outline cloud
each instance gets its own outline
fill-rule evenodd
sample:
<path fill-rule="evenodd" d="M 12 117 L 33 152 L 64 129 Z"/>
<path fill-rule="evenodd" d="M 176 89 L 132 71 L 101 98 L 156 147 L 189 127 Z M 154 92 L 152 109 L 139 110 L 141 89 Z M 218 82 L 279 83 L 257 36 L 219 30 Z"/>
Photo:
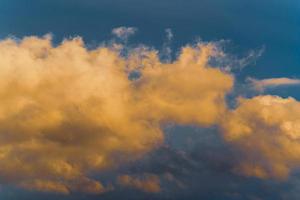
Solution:
<path fill-rule="evenodd" d="M 243 55 L 239 55 L 227 53 L 224 51 L 220 51 L 222 49 L 226 49 L 227 45 L 231 42 L 227 40 L 221 40 L 217 42 L 216 41 L 216 45 L 219 50 L 219 51 L 220 55 L 212 59 L 212 65 L 214 65 L 219 68 L 221 68 L 225 71 L 232 72 L 240 71 L 246 67 L 250 65 L 251 65 L 255 64 L 258 59 L 262 56 L 265 50 L 265 46 L 252 50 L 248 51 L 247 53 Z"/>
<path fill-rule="evenodd" d="M 257 90 L 259 91 L 263 91 L 268 88 L 272 88 L 282 86 L 299 85 L 300 83 L 300 79 L 294 79 L 288 78 L 282 77 L 284 78 L 272 78 L 259 80 L 251 78 L 248 78 L 248 80 L 253 87 Z"/>
<path fill-rule="evenodd" d="M 258 96 L 250 99 L 240 98 L 235 109 L 228 109 L 225 98 L 233 87 L 234 79 L 233 75 L 210 65 L 210 61 L 225 54 L 213 43 L 201 43 L 183 47 L 176 60 L 165 63 L 159 58 L 160 52 L 146 47 L 129 50 L 126 56 L 113 46 L 104 46 L 91 50 L 87 48 L 80 37 L 66 40 L 54 47 L 50 36 L 40 37 L 27 37 L 20 40 L 7 39 L 0 41 L 0 179 L 1 185 L 10 184 L 26 189 L 67 194 L 78 192 L 97 194 L 113 190 L 112 180 L 102 182 L 95 174 L 106 173 L 142 158 L 148 153 L 161 147 L 165 137 L 163 133 L 167 124 L 185 126 L 192 125 L 198 127 L 219 127 L 225 143 L 235 150 L 234 159 L 229 161 L 228 153 L 217 155 L 207 154 L 205 160 L 210 159 L 210 165 L 217 171 L 232 170 L 238 174 L 263 178 L 286 179 L 292 171 L 300 167 L 299 147 L 300 103 L 292 98 L 284 98 L 273 96 Z M 160 171 L 150 170 L 139 173 L 124 173 L 117 179 L 120 186 L 156 193 L 161 191 L 162 182 L 173 182 L 184 189 L 187 184 L 182 177 L 191 170 L 200 170 L 205 167 L 196 160 L 204 158 L 176 152 L 173 157 L 158 159 L 159 161 L 172 160 L 173 165 L 162 165 Z M 282 84 L 294 79 L 283 80 L 278 81 Z M 133 72 L 139 74 L 134 78 L 130 78 Z"/>
<path fill-rule="evenodd" d="M 290 187 L 290 182 L 259 179 L 245 176 L 234 172 L 233 170 L 239 158 L 238 152 L 224 141 L 216 128 L 203 129 L 199 133 L 199 129 L 194 127 L 179 127 L 175 127 L 175 135 L 170 135 L 174 141 L 181 143 L 186 146 L 193 147 L 188 150 L 180 145 L 168 142 L 167 144 L 152 152 L 137 161 L 122 173 L 127 174 L 133 174 L 135 178 L 137 174 L 150 173 L 160 177 L 161 192 L 157 194 L 141 194 L 135 191 L 130 190 L 126 190 L 126 195 L 121 193 L 120 196 L 125 196 L 129 199 L 133 198 L 129 195 L 132 193 L 135 199 L 143 199 L 147 198 L 156 199 L 224 199 L 232 200 L 257 199 L 282 199 L 281 193 L 287 192 Z M 190 145 L 189 135 L 195 143 L 195 145 Z M 117 188 L 114 194 L 118 194 Z"/>
<path fill-rule="evenodd" d="M 153 193 L 157 193 L 161 191 L 160 184 L 160 180 L 158 176 L 151 174 L 144 174 L 143 176 L 139 177 L 135 177 L 128 175 L 123 175 L 118 177 L 118 183 L 123 186 L 126 187 L 138 189 L 146 192 Z"/>
<path fill-rule="evenodd" d="M 165 29 L 166 39 L 163 44 L 162 48 L 161 53 L 162 60 L 165 60 L 167 62 L 171 62 L 172 60 L 172 50 L 171 45 L 174 35 L 171 29 L 170 28 L 166 28 L 168 29 Z"/>
<path fill-rule="evenodd" d="M 161 63 L 157 51 L 146 49 L 142 52 L 131 51 L 125 58 L 115 49 L 108 46 L 103 46 L 93 50 L 88 50 L 80 37 L 67 40 L 56 46 L 52 45 L 50 35 L 43 38 L 33 37 L 27 37 L 18 41 L 7 39 L 0 41 L 0 175 L 0 184 L 12 184 L 28 189 L 67 194 L 73 192 L 102 193 L 112 189 L 109 185 L 102 184 L 100 180 L 95 180 L 91 175 L 121 166 L 125 163 L 139 158 L 163 143 L 163 125 L 170 123 L 175 123 L 185 125 L 192 124 L 200 126 L 210 126 L 216 124 L 226 111 L 225 95 L 231 90 L 234 79 L 231 75 L 209 65 L 209 60 L 218 54 L 213 43 L 201 43 L 194 46 L 187 46 L 183 48 L 178 58 L 172 63 Z M 136 79 L 128 78 L 132 71 L 138 71 L 141 75 Z"/>
<path fill-rule="evenodd" d="M 174 36 L 172 30 L 173 29 L 168 28 L 166 29 L 165 29 L 167 40 L 170 41 L 172 40 Z"/>
<path fill-rule="evenodd" d="M 121 26 L 123 27 L 118 27 L 113 29 L 112 32 L 112 34 L 123 40 L 127 40 L 130 36 L 134 35 L 137 31 L 137 28 L 133 27 L 127 27 Z"/>
<path fill-rule="evenodd" d="M 236 167 L 236 171 L 248 176 L 254 176 L 265 179 L 269 178 L 286 179 L 293 170 L 299 168 L 300 164 L 300 145 L 299 141 L 300 137 L 300 103 L 291 97 L 286 99 L 276 96 L 259 96 L 249 99 L 240 98 L 238 102 L 237 108 L 229 112 L 223 120 L 221 125 L 225 140 L 232 144 L 241 155 L 239 163 Z"/>

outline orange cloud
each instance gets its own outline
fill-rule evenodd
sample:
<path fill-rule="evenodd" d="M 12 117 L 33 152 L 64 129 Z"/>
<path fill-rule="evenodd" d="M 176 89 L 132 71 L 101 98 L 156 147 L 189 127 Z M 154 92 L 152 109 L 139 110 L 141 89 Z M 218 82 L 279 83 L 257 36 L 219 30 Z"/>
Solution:
<path fill-rule="evenodd" d="M 123 175 L 118 177 L 118 183 L 123 186 L 138 189 L 146 192 L 153 193 L 157 193 L 161 191 L 160 184 L 160 180 L 158 176 L 151 174 L 144 174 L 143 177 L 134 177 L 127 175 Z"/>
<path fill-rule="evenodd" d="M 285 99 L 277 96 L 258 96 L 251 99 L 240 99 L 236 109 L 229 112 L 222 121 L 221 126 L 224 134 L 224 138 L 238 149 L 242 155 L 239 165 L 236 169 L 239 172 L 249 176 L 254 176 L 262 178 L 271 178 L 286 179 L 292 170 L 300 166 L 300 145 L 299 141 L 300 137 L 300 102 L 299 102 L 292 98 Z"/>
<path fill-rule="evenodd" d="M 183 48 L 178 59 L 171 63 L 162 63 L 159 59 L 156 51 L 144 51 L 142 56 L 137 55 L 134 51 L 127 57 L 120 56 L 120 52 L 109 47 L 101 47 L 88 51 L 80 37 L 63 41 L 59 46 L 52 46 L 51 37 L 47 36 L 43 38 L 31 37 L 24 38 L 19 43 L 11 39 L 0 41 L 0 175 L 2 184 L 11 183 L 29 189 L 33 189 L 50 192 L 68 193 L 74 191 L 94 193 L 101 193 L 111 188 L 105 186 L 100 182 L 89 177 L 90 174 L 119 166 L 124 162 L 138 158 L 163 142 L 163 136 L 161 128 L 164 123 L 193 124 L 204 126 L 209 126 L 217 123 L 226 110 L 225 97 L 226 93 L 231 90 L 234 77 L 215 68 L 211 68 L 208 63 L 211 57 L 217 56 L 218 51 L 213 44 L 199 44 L 193 47 L 189 46 Z M 138 70 L 142 76 L 134 81 L 128 78 L 132 70 Z"/>

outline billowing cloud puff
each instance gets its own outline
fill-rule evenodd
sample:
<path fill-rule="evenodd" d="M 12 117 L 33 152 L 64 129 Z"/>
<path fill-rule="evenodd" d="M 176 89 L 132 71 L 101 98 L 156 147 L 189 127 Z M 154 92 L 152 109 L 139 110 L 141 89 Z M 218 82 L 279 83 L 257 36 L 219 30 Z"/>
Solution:
<path fill-rule="evenodd" d="M 92 174 L 119 166 L 124 162 L 138 158 L 161 143 L 163 139 L 161 127 L 166 123 L 191 124 L 206 126 L 215 124 L 226 110 L 224 98 L 233 85 L 233 77 L 215 68 L 211 68 L 208 64 L 209 59 L 217 55 L 216 49 L 213 44 L 200 44 L 194 47 L 188 46 L 183 48 L 178 59 L 171 63 L 161 63 L 156 51 L 145 51 L 142 56 L 137 56 L 134 52 L 126 57 L 120 56 L 120 52 L 109 47 L 102 47 L 92 50 L 87 50 L 80 37 L 68 40 L 57 46 L 53 46 L 49 36 L 43 38 L 31 37 L 25 38 L 18 42 L 8 39 L 0 41 L 0 180 L 2 184 L 11 183 L 24 188 L 52 192 L 69 193 L 75 191 L 93 193 L 99 193 L 112 189 L 91 178 Z M 129 78 L 132 71 L 138 72 L 139 76 L 133 79 Z"/>
<path fill-rule="evenodd" d="M 196 47 L 185 47 L 182 51 L 179 57 L 175 62 L 168 64 L 162 64 L 155 54 L 143 60 L 142 78 L 138 82 L 136 88 L 140 97 L 142 109 L 154 120 L 158 120 L 161 122 L 167 122 L 171 121 L 180 124 L 196 124 L 206 126 L 214 124 L 226 109 L 224 98 L 227 92 L 231 89 L 233 82 L 233 78 L 218 69 L 207 67 L 208 59 L 216 54 L 214 46 L 211 44 L 199 45 Z"/>
<path fill-rule="evenodd" d="M 225 139 L 236 147 L 241 154 L 240 162 L 237 167 L 237 171 L 250 176 L 254 176 L 262 178 L 272 178 L 283 179 L 287 178 L 290 172 L 294 169 L 300 166 L 300 102 L 299 102 L 292 98 L 283 99 L 283 98 L 275 96 L 258 96 L 251 99 L 239 99 L 239 101 L 236 109 L 229 112 L 227 116 L 223 119 L 222 126 Z"/>

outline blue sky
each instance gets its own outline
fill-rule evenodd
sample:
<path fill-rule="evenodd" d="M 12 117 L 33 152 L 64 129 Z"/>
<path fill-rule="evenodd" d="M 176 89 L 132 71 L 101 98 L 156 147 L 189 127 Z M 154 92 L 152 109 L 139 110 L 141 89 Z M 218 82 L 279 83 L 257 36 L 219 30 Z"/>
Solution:
<path fill-rule="evenodd" d="M 236 81 L 237 90 L 230 98 L 241 95 L 252 96 L 258 94 L 247 87 L 247 78 L 262 79 L 281 78 L 300 79 L 300 0 L 254 0 L 250 1 L 232 0 L 0 0 L 0 39 L 11 37 L 22 38 L 26 36 L 42 36 L 49 33 L 53 34 L 53 43 L 58 44 L 65 38 L 81 36 L 85 42 L 87 46 L 96 46 L 104 42 L 111 41 L 114 37 L 111 32 L 113 28 L 124 26 L 138 28 L 136 34 L 129 38 L 127 45 L 135 46 L 141 43 L 161 50 L 166 39 L 165 29 L 171 29 L 174 36 L 170 44 L 174 59 L 181 47 L 187 44 L 192 44 L 200 38 L 204 41 L 211 41 L 230 40 L 225 46 L 225 51 L 234 57 L 241 59 L 248 56 L 251 51 L 257 52 L 263 48 L 263 53 L 241 69 L 233 71 Z M 0 194 L 0 198 L 9 200 L 22 199 L 122 199 L 203 199 L 211 200 L 218 199 L 247 199 L 251 200 L 258 199 L 298 199 L 296 194 L 299 190 L 299 176 L 296 171 L 287 181 L 264 180 L 238 175 L 229 170 L 233 163 L 227 160 L 236 156 L 218 134 L 215 128 L 199 128 L 176 126 L 166 131 L 165 145 L 147 155 L 141 160 L 136 161 L 112 172 L 99 175 L 107 179 L 123 172 L 132 173 L 146 173 L 162 174 L 166 171 L 172 171 L 185 186 L 181 191 L 173 185 L 165 184 L 163 192 L 159 194 L 150 194 L 130 189 L 119 188 L 113 192 L 97 195 L 78 194 L 64 195 L 31 191 L 19 189 L 9 184 L 3 184 Z M 281 87 L 267 87 L 262 93 L 276 95 L 283 97 L 291 96 L 300 101 L 299 84 L 286 85 Z M 210 132 L 209 137 L 202 132 Z"/>
<path fill-rule="evenodd" d="M 232 41 L 235 47 L 241 51 L 266 45 L 266 51 L 253 71 L 249 69 L 249 73 L 264 77 L 275 75 L 276 76 L 290 75 L 295 76 L 299 62 L 299 12 L 300 3 L 295 0 L 282 1 L 278 0 L 256 1 L 245 2 L 234 0 L 223 1 L 219 0 L 210 1 L 204 0 L 191 0 L 187 1 L 177 0 L 171 2 L 167 0 L 159 1 L 133 0 L 100 1 L 94 0 L 85 1 L 77 0 L 73 1 L 45 0 L 41 1 L 35 0 L 20 1 L 14 0 L 2 0 L 1 5 L 1 29 L 0 34 L 1 38 L 13 35 L 20 37 L 28 35 L 43 35 L 50 32 L 54 34 L 56 41 L 60 41 L 62 38 L 77 35 L 82 36 L 86 42 L 100 42 L 111 37 L 110 32 L 112 28 L 120 26 L 133 26 L 139 28 L 139 32 L 134 40 L 156 46 L 161 45 L 165 28 L 171 28 L 176 36 L 175 45 L 179 47 L 184 44 L 193 41 L 197 36 L 209 41 L 214 40 L 227 39 Z M 272 68 L 272 70 L 265 70 L 265 68 Z"/>

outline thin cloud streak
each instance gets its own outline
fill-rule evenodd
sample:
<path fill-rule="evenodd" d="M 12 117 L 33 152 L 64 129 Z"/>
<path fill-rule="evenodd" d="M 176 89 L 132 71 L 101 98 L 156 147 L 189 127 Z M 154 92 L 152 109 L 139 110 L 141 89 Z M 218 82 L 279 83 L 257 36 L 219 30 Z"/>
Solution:
<path fill-rule="evenodd" d="M 252 78 L 248 78 L 248 82 L 250 82 L 250 83 L 256 90 L 260 91 L 264 91 L 265 89 L 278 87 L 283 86 L 289 86 L 296 85 L 300 85 L 300 79 L 294 79 L 283 77 L 281 78 L 274 78 L 264 79 L 260 80 Z"/>

